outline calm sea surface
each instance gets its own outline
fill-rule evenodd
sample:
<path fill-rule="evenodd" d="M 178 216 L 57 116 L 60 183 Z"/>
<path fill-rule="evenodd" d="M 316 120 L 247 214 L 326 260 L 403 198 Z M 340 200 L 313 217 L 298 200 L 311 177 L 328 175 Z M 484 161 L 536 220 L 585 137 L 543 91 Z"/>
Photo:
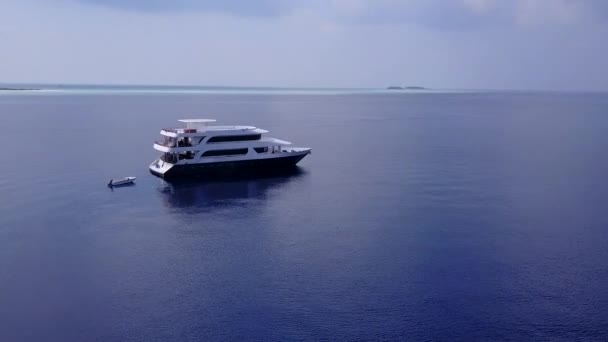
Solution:
<path fill-rule="evenodd" d="M 446 341 L 499 340 L 608 341 L 608 94 L 528 93 L 315 94 L 63 93 L 5 93 L 0 96 L 0 336 L 1 341 L 95 341 L 312 340 L 429 340 Z M 275 136 L 313 149 L 293 175 L 255 180 L 168 183 L 149 174 L 147 167 L 158 155 L 151 147 L 161 128 L 176 125 L 179 118 L 217 118 L 221 124 L 249 124 L 268 129 Z M 111 190 L 104 186 L 111 177 L 138 176 L 136 186 Z"/>

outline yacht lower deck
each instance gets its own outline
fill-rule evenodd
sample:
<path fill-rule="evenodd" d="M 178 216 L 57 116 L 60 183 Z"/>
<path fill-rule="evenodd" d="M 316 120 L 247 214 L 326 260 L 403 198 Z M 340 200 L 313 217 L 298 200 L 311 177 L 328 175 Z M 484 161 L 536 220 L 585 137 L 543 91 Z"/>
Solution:
<path fill-rule="evenodd" d="M 269 158 L 226 160 L 220 161 L 212 161 L 201 163 L 195 163 L 173 164 L 165 162 L 160 159 L 157 160 L 150 165 L 150 172 L 155 175 L 166 179 L 203 176 L 208 177 L 222 177 L 253 176 L 265 174 L 276 174 L 290 169 L 296 166 L 298 162 L 310 153 L 310 149 L 301 148 L 289 151 L 278 153 Z"/>

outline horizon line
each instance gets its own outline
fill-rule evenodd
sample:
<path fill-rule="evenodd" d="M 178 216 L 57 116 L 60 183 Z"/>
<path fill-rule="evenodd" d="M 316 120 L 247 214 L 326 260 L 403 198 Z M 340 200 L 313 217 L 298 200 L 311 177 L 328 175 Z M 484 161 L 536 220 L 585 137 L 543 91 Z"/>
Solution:
<path fill-rule="evenodd" d="M 9 82 L 1 81 L 0 87 L 5 86 L 28 86 L 71 87 L 85 86 L 98 87 L 141 87 L 160 88 L 164 87 L 183 88 L 201 88 L 224 89 L 244 89 L 277 90 L 390 90 L 386 88 L 395 85 L 392 84 L 382 87 L 340 86 L 273 86 L 259 85 L 255 86 L 235 85 L 213 85 L 179 84 L 161 84 L 153 83 L 149 84 L 137 83 L 85 83 L 67 82 L 63 83 L 55 82 Z M 443 88 L 412 85 L 399 85 L 402 87 L 422 87 L 422 89 L 414 90 L 410 89 L 408 90 L 424 92 L 425 90 L 436 91 L 467 91 L 472 92 L 476 91 L 485 92 L 564 92 L 587 93 L 603 93 L 608 92 L 608 89 L 557 89 L 535 88 L 462 88 Z M 46 90 L 43 87 L 39 90 Z"/>

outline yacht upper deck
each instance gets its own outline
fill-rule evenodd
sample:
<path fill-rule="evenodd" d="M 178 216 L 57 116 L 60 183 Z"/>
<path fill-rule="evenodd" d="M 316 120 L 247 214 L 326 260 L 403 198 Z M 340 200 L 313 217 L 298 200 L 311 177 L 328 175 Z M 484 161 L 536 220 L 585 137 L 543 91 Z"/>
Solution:
<path fill-rule="evenodd" d="M 208 123 L 214 122 L 217 120 L 209 119 L 183 119 L 178 121 L 186 123 L 186 128 L 165 128 L 161 130 L 161 135 L 172 137 L 193 137 L 206 135 L 210 134 L 214 135 L 231 135 L 254 134 L 263 134 L 268 133 L 268 131 L 251 126 L 209 126 Z"/>

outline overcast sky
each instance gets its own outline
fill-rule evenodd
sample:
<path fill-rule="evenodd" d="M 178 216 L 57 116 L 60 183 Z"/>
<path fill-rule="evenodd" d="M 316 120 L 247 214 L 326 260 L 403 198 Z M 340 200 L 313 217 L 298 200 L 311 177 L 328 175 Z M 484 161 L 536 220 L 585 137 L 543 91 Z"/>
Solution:
<path fill-rule="evenodd" d="M 232 85 L 252 86 L 355 87 L 384 87 L 388 85 L 419 85 L 437 88 L 592 90 L 608 90 L 608 0 L 300 0 L 0 0 L 0 82 Z"/>

